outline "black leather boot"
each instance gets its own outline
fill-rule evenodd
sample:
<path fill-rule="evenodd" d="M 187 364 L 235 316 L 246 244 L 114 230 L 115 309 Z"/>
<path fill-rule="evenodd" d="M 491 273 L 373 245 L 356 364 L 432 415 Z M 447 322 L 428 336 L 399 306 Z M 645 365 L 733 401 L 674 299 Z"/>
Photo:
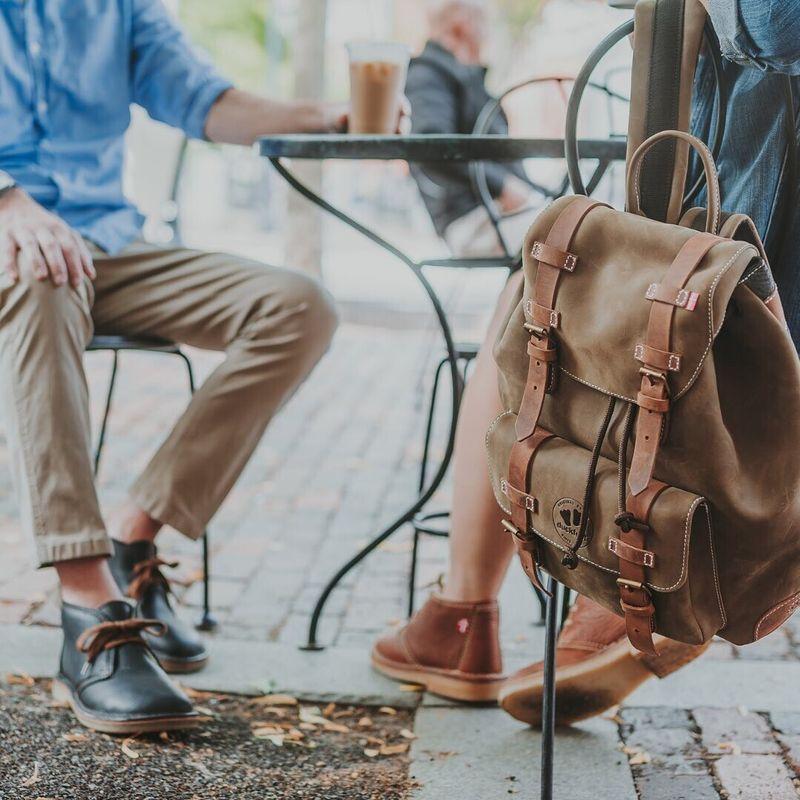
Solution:
<path fill-rule="evenodd" d="M 156 732 L 194 727 L 205 721 L 193 708 L 189 699 L 168 677 L 155 659 L 141 634 L 148 629 L 157 634 L 164 624 L 154 620 L 134 618 L 133 608 L 126 601 L 112 601 L 96 609 L 80 607 L 66 603 L 62 605 L 63 644 L 58 675 L 53 682 L 53 693 L 56 700 L 68 702 L 81 724 L 104 733 L 121 734 L 140 732 Z"/>
<path fill-rule="evenodd" d="M 199 671 L 208 662 L 208 654 L 202 639 L 196 631 L 177 617 L 169 601 L 170 583 L 160 570 L 160 566 L 175 566 L 159 559 L 155 545 L 147 541 L 138 541 L 128 544 L 112 540 L 114 552 L 108 563 L 120 590 L 134 601 L 137 617 L 160 620 L 167 628 L 163 636 L 155 637 L 145 632 L 144 637 L 164 669 L 171 673 L 185 673 Z"/>

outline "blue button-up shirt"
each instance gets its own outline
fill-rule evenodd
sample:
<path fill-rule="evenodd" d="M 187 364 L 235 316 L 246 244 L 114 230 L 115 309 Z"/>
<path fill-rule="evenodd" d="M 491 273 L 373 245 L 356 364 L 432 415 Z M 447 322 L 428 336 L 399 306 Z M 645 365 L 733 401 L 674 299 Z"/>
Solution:
<path fill-rule="evenodd" d="M 210 64 L 199 57 L 159 0 L 0 0 L 0 170 L 9 174 L 41 204 L 61 217 L 74 229 L 110 253 L 117 252 L 140 234 L 142 217 L 123 194 L 122 181 L 125 133 L 130 123 L 130 103 L 140 104 L 156 119 L 184 130 L 190 137 L 202 137 L 208 110 L 230 83 L 219 76 Z"/>

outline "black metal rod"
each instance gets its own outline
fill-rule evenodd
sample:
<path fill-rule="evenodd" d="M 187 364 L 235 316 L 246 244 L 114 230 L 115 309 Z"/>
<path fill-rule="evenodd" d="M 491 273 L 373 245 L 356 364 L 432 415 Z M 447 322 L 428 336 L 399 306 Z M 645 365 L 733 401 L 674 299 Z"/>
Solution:
<path fill-rule="evenodd" d="M 442 369 L 447 363 L 447 358 L 443 358 L 438 364 L 434 374 L 428 415 L 426 425 L 423 450 L 418 487 L 418 492 L 422 493 L 425 486 L 427 475 L 427 466 L 430 450 L 438 389 Z"/>
<path fill-rule="evenodd" d="M 417 564 L 420 535 L 420 531 L 415 527 L 413 533 L 413 538 L 408 586 L 408 618 L 410 619 L 414 612 L 415 604 L 416 579 L 417 571 Z"/>
<path fill-rule="evenodd" d="M 415 261 L 386 240 L 322 198 L 302 182 L 283 165 L 278 157 L 270 157 L 270 161 L 275 169 L 292 188 L 312 203 L 352 228 L 394 256 L 410 269 L 429 298 L 444 339 L 452 385 L 456 387 L 459 381 L 458 361 L 449 324 L 441 302 L 424 273 L 425 261 Z M 447 444 L 443 459 L 429 486 L 423 491 L 412 505 L 341 567 L 327 583 L 317 601 L 310 620 L 307 642 L 303 649 L 310 650 L 322 650 L 317 640 L 317 632 L 322 612 L 332 591 L 351 570 L 403 525 L 411 521 L 435 493 L 446 474 L 454 450 L 456 426 L 459 406 L 459 393 L 453 390 L 451 408 L 451 421 Z"/>
<path fill-rule="evenodd" d="M 558 627 L 558 605 L 559 585 L 554 577 L 549 575 L 546 586 L 548 594 L 546 605 L 545 648 L 544 654 L 541 759 L 541 800 L 553 800 L 553 773 L 556 699 L 555 686 L 555 671 L 556 639 Z"/>
<path fill-rule="evenodd" d="M 104 412 L 98 437 L 98 441 L 95 453 L 94 462 L 94 475 L 97 476 L 99 471 L 100 462 L 104 447 L 108 422 L 112 405 L 113 395 L 116 381 L 118 366 L 118 350 L 112 350 L 113 354 L 112 367 L 109 382 Z"/>
<path fill-rule="evenodd" d="M 211 613 L 210 586 L 210 559 L 208 530 L 203 530 L 202 541 L 203 591 L 203 610 L 201 619 L 196 626 L 199 630 L 210 631 L 217 627 L 217 622 Z M 196 389 L 196 382 L 192 363 L 188 356 L 179 349 L 176 354 L 181 358 L 186 366 L 190 395 L 194 396 Z"/>

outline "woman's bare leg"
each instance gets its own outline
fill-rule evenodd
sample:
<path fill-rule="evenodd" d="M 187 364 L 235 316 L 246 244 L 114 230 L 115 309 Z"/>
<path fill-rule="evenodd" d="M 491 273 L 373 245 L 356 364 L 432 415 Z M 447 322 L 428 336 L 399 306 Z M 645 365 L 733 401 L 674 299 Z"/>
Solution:
<path fill-rule="evenodd" d="M 508 283 L 501 295 L 462 401 L 454 451 L 454 484 L 451 516 L 450 565 L 442 595 L 449 600 L 476 602 L 493 600 L 497 597 L 514 551 L 513 541 L 501 528 L 502 511 L 495 500 L 489 480 L 485 444 L 486 432 L 492 421 L 503 411 L 499 395 L 497 370 L 492 354 L 492 347 L 521 280 L 521 273 L 517 273 Z"/>

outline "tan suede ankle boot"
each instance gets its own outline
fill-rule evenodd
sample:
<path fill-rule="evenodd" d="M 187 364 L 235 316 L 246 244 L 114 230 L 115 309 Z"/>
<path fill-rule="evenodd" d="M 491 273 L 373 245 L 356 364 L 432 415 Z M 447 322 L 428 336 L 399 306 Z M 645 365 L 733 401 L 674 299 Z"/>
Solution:
<path fill-rule="evenodd" d="M 497 602 L 467 603 L 450 601 L 434 594 L 400 631 L 382 637 L 375 645 L 372 652 L 372 664 L 380 672 L 392 678 L 422 685 L 430 692 L 455 700 L 470 702 L 490 702 L 496 700 L 499 688 L 504 680 L 499 642 L 499 615 Z"/>

